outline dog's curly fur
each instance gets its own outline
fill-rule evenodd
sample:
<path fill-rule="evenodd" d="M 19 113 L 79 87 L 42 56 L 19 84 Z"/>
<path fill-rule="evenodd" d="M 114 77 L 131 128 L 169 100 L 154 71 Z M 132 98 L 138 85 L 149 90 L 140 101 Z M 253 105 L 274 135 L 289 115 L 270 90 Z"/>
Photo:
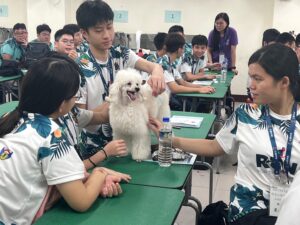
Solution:
<path fill-rule="evenodd" d="M 166 92 L 157 97 L 153 97 L 151 87 L 147 84 L 142 85 L 142 78 L 138 71 L 131 69 L 127 69 L 125 70 L 121 70 L 117 73 L 115 81 L 110 87 L 110 93 L 106 100 L 110 102 L 109 110 L 110 122 L 113 132 L 113 139 L 124 139 L 126 143 L 128 150 L 131 154 L 133 159 L 138 161 L 150 158 L 151 150 L 151 138 L 148 126 L 149 115 L 158 119 L 162 120 L 163 117 L 170 117 L 169 98 Z"/>

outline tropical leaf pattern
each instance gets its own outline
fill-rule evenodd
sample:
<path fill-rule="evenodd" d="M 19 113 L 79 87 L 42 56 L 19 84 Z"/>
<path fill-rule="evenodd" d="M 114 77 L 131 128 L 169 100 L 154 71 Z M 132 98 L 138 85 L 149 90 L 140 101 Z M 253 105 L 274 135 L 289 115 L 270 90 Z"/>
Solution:
<path fill-rule="evenodd" d="M 146 59 L 146 60 L 151 62 L 156 63 L 158 59 L 156 54 L 155 53 L 153 54 L 149 54 Z"/>

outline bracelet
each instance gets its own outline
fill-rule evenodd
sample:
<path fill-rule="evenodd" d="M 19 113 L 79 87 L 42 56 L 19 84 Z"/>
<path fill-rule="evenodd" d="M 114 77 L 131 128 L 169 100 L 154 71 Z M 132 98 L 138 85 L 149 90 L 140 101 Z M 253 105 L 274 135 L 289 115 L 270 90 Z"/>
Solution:
<path fill-rule="evenodd" d="M 97 167 L 97 165 L 90 159 L 92 158 L 88 158 L 89 162 L 95 167 Z"/>
<path fill-rule="evenodd" d="M 104 147 L 102 150 L 105 155 L 105 160 L 108 159 L 108 156 L 105 150 L 104 151 Z"/>

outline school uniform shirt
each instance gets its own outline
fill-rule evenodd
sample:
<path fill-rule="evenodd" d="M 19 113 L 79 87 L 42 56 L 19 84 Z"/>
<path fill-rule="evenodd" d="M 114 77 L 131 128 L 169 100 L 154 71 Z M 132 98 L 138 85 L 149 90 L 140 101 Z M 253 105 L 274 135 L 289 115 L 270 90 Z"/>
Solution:
<path fill-rule="evenodd" d="M 9 38 L 3 43 L 0 49 L 0 55 L 7 54 L 12 56 L 11 59 L 14 60 L 21 61 L 21 60 L 25 53 L 25 48 L 21 45 L 16 42 L 15 38 Z"/>
<path fill-rule="evenodd" d="M 43 115 L 30 113 L 23 116 L 14 130 L 0 139 L 0 200 L 1 204 L 0 211 L 0 224 L 7 224 L 26 225 L 31 223 L 41 204 L 46 194 L 49 185 L 56 185 L 84 178 L 84 166 L 78 155 L 56 123 L 51 119 Z"/>
<path fill-rule="evenodd" d="M 177 60 L 171 63 L 168 55 L 165 55 L 160 58 L 159 58 L 157 63 L 161 65 L 163 69 L 164 73 L 164 77 L 166 84 L 171 83 L 169 82 L 174 82 L 175 80 L 182 79 L 181 75 L 178 70 L 178 64 L 181 63 Z M 166 90 L 169 95 L 170 95 L 171 92 L 167 84 L 166 86 Z"/>
<path fill-rule="evenodd" d="M 274 175 L 273 162 L 273 153 L 266 122 L 266 109 L 263 105 L 261 109 L 254 104 L 243 104 L 232 114 L 223 127 L 216 136 L 216 139 L 224 151 L 229 154 L 233 153 L 237 151 L 238 163 L 237 172 L 235 176 L 235 180 L 236 184 L 231 188 L 229 214 L 229 220 L 234 221 L 250 212 L 260 209 L 266 209 L 269 205 L 269 200 L 270 184 L 276 185 L 276 179 Z M 278 150 L 280 154 L 280 163 L 282 167 L 286 153 L 287 139 L 290 123 L 291 115 L 282 116 L 275 113 L 270 110 L 270 115 Z M 298 108 L 296 120 L 296 128 L 293 141 L 291 155 L 289 175 L 291 178 L 299 170 L 300 156 L 300 117 Z"/>
<path fill-rule="evenodd" d="M 80 136 L 81 129 L 87 126 L 91 120 L 93 116 L 93 112 L 89 110 L 79 109 L 81 108 L 74 107 L 69 113 L 65 115 L 58 118 L 57 120 L 59 125 L 66 136 L 66 137 L 72 146 L 74 146 L 80 156 L 80 157 L 84 158 L 84 153 L 85 153 L 80 147 L 82 142 Z"/>
<path fill-rule="evenodd" d="M 180 68 L 180 72 L 182 73 L 186 73 L 189 72 L 193 74 L 198 74 L 201 69 L 205 68 L 207 60 L 208 59 L 204 56 L 203 56 L 198 59 L 197 59 L 192 55 L 194 54 L 185 54 L 183 58 L 183 62 Z"/>
<path fill-rule="evenodd" d="M 125 47 L 121 46 L 114 46 L 110 48 L 108 60 L 105 62 L 99 62 L 101 61 L 94 62 L 93 58 L 89 55 L 89 50 L 81 54 L 77 60 L 79 66 L 84 75 L 81 79 L 80 90 L 82 97 L 77 103 L 82 104 L 86 104 L 89 110 L 93 109 L 104 102 L 105 98 L 108 94 L 104 87 L 112 83 L 116 75 L 117 71 L 128 68 L 134 68 L 137 61 L 140 57 L 136 55 L 133 51 Z M 86 158 L 94 154 L 108 143 L 112 138 L 112 132 L 110 126 L 107 124 L 103 124 L 101 125 L 97 125 L 89 126 L 85 129 L 83 129 L 82 135 L 82 139 L 86 146 Z M 102 74 L 106 84 L 104 85 L 100 76 L 96 63 L 99 65 Z"/>
<path fill-rule="evenodd" d="M 208 42 L 208 47 L 212 49 L 212 62 L 219 62 L 219 56 L 220 52 L 223 52 L 228 61 L 228 68 L 231 68 L 232 64 L 231 50 L 231 46 L 235 46 L 238 44 L 238 40 L 237 33 L 235 29 L 231 27 L 228 27 L 223 37 L 220 37 L 219 48 L 219 50 L 213 50 L 213 34 L 214 30 L 213 30 L 209 33 Z"/>

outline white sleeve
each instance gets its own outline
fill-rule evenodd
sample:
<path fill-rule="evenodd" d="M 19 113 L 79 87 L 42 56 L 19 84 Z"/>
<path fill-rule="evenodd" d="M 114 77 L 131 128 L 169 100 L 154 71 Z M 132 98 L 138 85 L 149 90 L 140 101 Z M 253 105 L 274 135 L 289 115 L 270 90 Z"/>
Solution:
<path fill-rule="evenodd" d="M 296 199 L 300 199 L 300 172 L 297 172 L 291 185 L 287 193 L 283 199 L 281 205 L 278 218 L 277 217 L 276 225 L 299 225 L 300 201 Z"/>
<path fill-rule="evenodd" d="M 174 74 L 174 76 L 175 80 L 183 79 L 181 75 L 178 70 L 173 70 Z"/>
<path fill-rule="evenodd" d="M 129 50 L 129 56 L 127 64 L 127 67 L 131 68 L 135 68 L 135 65 L 136 63 L 140 58 L 135 52 L 130 49 Z"/>
<path fill-rule="evenodd" d="M 176 81 L 175 80 L 173 74 L 165 70 L 164 72 L 164 76 L 166 84 L 170 82 Z"/>
<path fill-rule="evenodd" d="M 79 92 L 81 97 L 76 102 L 76 104 L 87 104 L 87 86 L 86 82 L 82 88 L 80 85 L 78 92 Z"/>
<path fill-rule="evenodd" d="M 192 67 L 187 63 L 186 62 L 182 64 L 180 68 L 180 72 L 182 73 L 191 72 L 192 71 Z"/>
<path fill-rule="evenodd" d="M 78 127 L 80 128 L 84 128 L 89 124 L 92 119 L 93 115 L 93 111 L 89 110 L 85 110 L 85 109 L 78 108 L 77 119 L 78 123 Z"/>
<path fill-rule="evenodd" d="M 79 180 L 84 178 L 84 172 L 85 170 L 84 165 L 73 146 L 69 144 L 64 135 L 58 130 L 53 131 L 48 137 L 44 146 L 38 150 L 44 154 L 48 152 L 49 154 L 41 160 L 42 168 L 44 174 L 47 181 L 48 185 L 55 185 L 72 181 Z"/>
<path fill-rule="evenodd" d="M 236 112 L 234 112 L 226 121 L 224 125 L 221 130 L 217 133 L 216 138 L 217 141 L 225 152 L 228 154 L 232 154 L 237 152 L 238 146 L 238 144 L 236 136 L 236 126 L 238 121 L 236 121 Z"/>

